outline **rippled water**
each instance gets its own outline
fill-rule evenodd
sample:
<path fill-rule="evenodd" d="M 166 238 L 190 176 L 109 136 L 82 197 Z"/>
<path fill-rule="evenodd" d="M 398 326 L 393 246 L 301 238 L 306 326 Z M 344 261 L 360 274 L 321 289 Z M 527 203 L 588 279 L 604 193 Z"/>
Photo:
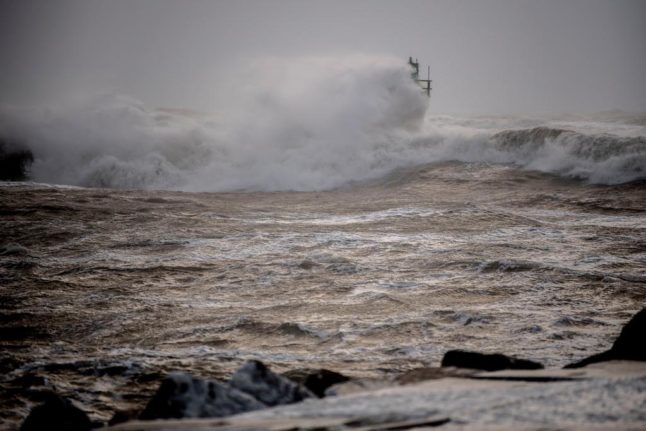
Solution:
<path fill-rule="evenodd" d="M 3 183 L 0 187 L 0 277 L 3 389 L 1 421 L 7 426 L 26 413 L 38 395 L 15 389 L 15 379 L 31 372 L 48 378 L 48 383 L 79 402 L 96 419 L 107 420 L 115 409 L 139 406 L 156 385 L 159 374 L 176 368 L 214 377 L 224 376 L 247 358 L 263 359 L 279 371 L 306 366 L 323 366 L 357 376 L 389 375 L 421 365 L 438 365 L 445 350 L 456 348 L 503 352 L 559 366 L 607 347 L 627 319 L 644 304 L 646 297 L 646 187 L 641 183 L 611 186 L 593 185 L 502 165 L 450 162 L 399 171 L 381 180 L 327 192 L 215 193 L 128 191 L 55 187 L 22 183 Z"/>

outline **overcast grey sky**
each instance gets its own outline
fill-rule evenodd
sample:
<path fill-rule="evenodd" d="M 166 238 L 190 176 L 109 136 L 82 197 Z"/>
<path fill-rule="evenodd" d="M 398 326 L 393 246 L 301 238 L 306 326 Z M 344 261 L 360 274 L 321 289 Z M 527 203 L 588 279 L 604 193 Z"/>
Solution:
<path fill-rule="evenodd" d="M 399 56 L 404 63 L 409 55 L 417 56 L 423 64 L 430 63 L 434 89 L 432 107 L 437 112 L 507 113 L 524 112 L 590 112 L 611 109 L 646 111 L 646 0 L 394 0 L 390 1 L 344 0 L 229 0 L 225 1 L 187 0 L 0 0 L 0 102 L 51 100 L 73 92 L 117 91 L 128 94 L 152 106 L 218 109 L 245 60 L 268 56 L 330 56 L 355 53 Z"/>

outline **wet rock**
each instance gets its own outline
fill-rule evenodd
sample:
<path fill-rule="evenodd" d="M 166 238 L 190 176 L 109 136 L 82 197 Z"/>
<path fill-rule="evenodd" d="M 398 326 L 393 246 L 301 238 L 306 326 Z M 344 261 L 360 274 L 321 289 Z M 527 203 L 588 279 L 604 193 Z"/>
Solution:
<path fill-rule="evenodd" d="M 142 413 L 140 419 L 148 420 L 152 419 L 225 417 L 230 415 L 265 408 L 266 406 L 251 396 L 227 384 L 214 380 L 201 379 L 184 373 L 172 373 L 163 380 L 159 388 Z"/>
<path fill-rule="evenodd" d="M 76 407 L 68 400 L 59 396 L 51 395 L 45 403 L 33 408 L 28 416 L 20 427 L 20 431 L 60 430 L 73 431 L 83 431 L 90 430 L 93 425 L 86 413 Z"/>
<path fill-rule="evenodd" d="M 443 367 L 453 367 L 475 369 L 487 371 L 495 371 L 509 369 L 522 369 L 526 370 L 535 369 L 540 369 L 544 368 L 542 364 L 533 361 L 515 358 L 500 354 L 487 354 L 458 350 L 451 350 L 444 354 L 441 365 Z"/>
<path fill-rule="evenodd" d="M 563 368 L 579 368 L 594 363 L 612 360 L 623 360 L 646 361 L 646 308 L 644 308 L 631 318 L 631 319 L 623 328 L 619 336 L 615 341 L 611 349 L 607 351 L 591 356 L 578 362 L 567 365 Z"/>
<path fill-rule="evenodd" d="M 0 180 L 7 181 L 19 181 L 27 179 L 29 175 L 29 169 L 34 159 L 32 152 L 20 144 L 15 142 L 4 139 L 0 139 Z"/>
<path fill-rule="evenodd" d="M 624 326 L 619 336 L 615 341 L 611 350 L 618 358 L 631 360 L 646 361 L 646 308 L 643 308 Z"/>
<path fill-rule="evenodd" d="M 234 373 L 230 381 L 231 386 L 252 396 L 267 406 L 272 406 L 295 403 L 314 396 L 314 394 L 304 387 L 292 381 L 287 378 L 274 373 L 265 365 L 259 361 L 248 361 Z"/>
<path fill-rule="evenodd" d="M 346 382 L 350 380 L 349 377 L 333 371 L 325 369 L 299 369 L 288 371 L 282 375 L 303 386 L 320 398 L 325 397 L 325 391 L 330 387 L 336 384 Z"/>

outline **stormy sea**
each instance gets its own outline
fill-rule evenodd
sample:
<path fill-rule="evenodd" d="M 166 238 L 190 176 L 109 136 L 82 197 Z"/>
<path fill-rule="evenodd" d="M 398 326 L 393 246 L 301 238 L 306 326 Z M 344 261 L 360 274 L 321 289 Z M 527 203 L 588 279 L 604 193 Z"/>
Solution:
<path fill-rule="evenodd" d="M 250 91 L 228 112 L 210 114 L 183 109 L 154 109 L 130 97 L 109 94 L 52 107 L 0 107 L 1 154 L 5 178 L 11 163 L 25 169 L 23 180 L 0 183 L 0 428 L 16 429 L 43 392 L 53 389 L 76 402 L 93 420 L 107 422 L 116 411 L 141 408 L 167 372 L 179 369 L 196 375 L 225 378 L 247 359 L 258 359 L 280 372 L 298 368 L 327 368 L 358 377 L 384 378 L 421 366 L 437 366 L 448 349 L 510 354 L 557 368 L 607 348 L 623 325 L 646 301 L 646 115 L 618 111 L 581 115 L 508 116 L 440 115 L 427 108 L 433 104 L 410 79 L 408 70 L 395 62 L 359 59 L 351 63 L 304 64 L 292 71 L 303 79 L 281 76 Z"/>

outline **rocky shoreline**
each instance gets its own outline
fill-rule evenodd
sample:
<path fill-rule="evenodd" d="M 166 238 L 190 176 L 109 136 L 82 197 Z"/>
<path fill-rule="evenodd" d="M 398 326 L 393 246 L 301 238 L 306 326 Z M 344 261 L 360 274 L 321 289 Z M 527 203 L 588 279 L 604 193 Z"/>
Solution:
<path fill-rule="evenodd" d="M 640 311 L 626 324 L 610 349 L 559 369 L 544 369 L 541 363 L 501 355 L 455 350 L 446 353 L 439 368 L 422 368 L 409 371 L 391 380 L 357 379 L 329 370 L 294 370 L 280 375 L 259 361 L 247 361 L 226 381 L 198 377 L 178 372 L 167 375 L 142 411 L 118 411 L 107 424 L 92 422 L 86 413 L 71 402 L 53 392 L 45 393 L 43 403 L 32 409 L 20 428 L 25 431 L 50 429 L 87 430 L 108 425 L 110 430 L 157 430 L 292 429 L 387 430 L 438 427 L 449 429 L 588 429 L 599 424 L 616 429 L 643 429 L 646 424 L 646 327 L 646 308 Z M 33 385 L 38 385 L 38 376 L 32 375 Z"/>

